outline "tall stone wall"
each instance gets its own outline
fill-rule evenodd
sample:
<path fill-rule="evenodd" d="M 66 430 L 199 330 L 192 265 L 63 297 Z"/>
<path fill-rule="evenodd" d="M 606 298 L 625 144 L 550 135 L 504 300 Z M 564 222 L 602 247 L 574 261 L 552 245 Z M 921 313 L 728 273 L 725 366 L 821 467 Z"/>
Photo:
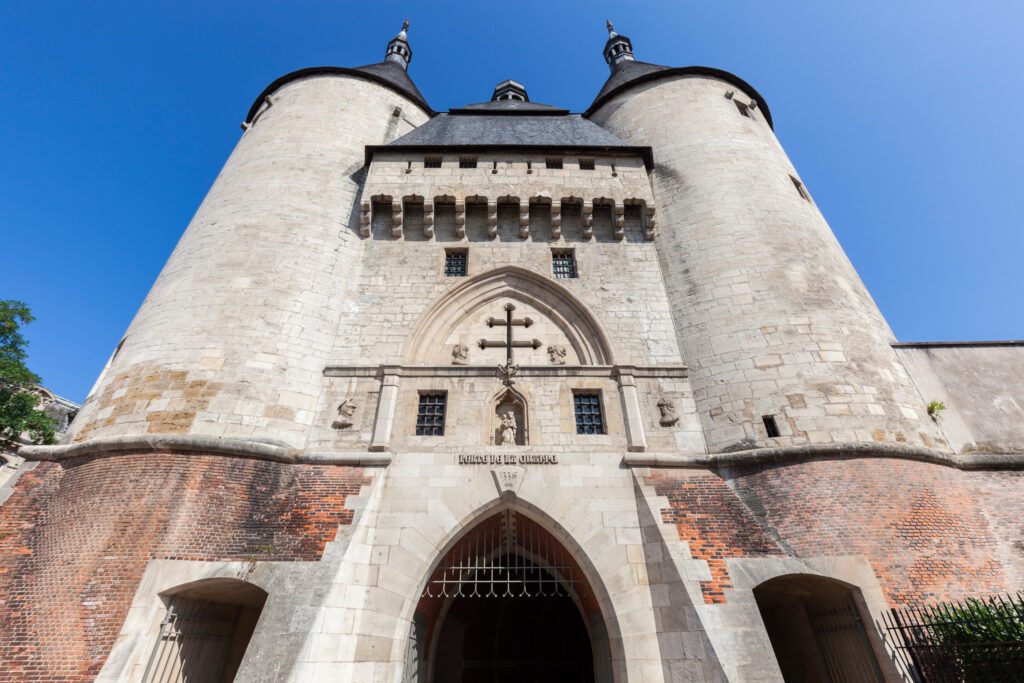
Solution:
<path fill-rule="evenodd" d="M 684 362 L 691 366 L 696 401 L 711 452 L 772 445 L 865 442 L 901 443 L 945 448 L 941 435 L 925 414 L 925 404 L 890 347 L 892 333 L 812 200 L 801 195 L 792 179 L 799 177 L 760 112 L 745 118 L 728 96 L 745 97 L 734 85 L 707 77 L 673 76 L 628 88 L 598 109 L 592 119 L 628 142 L 654 147 L 655 167 L 652 176 L 659 217 L 658 251 Z M 781 436 L 770 440 L 762 422 L 763 415 L 776 415 Z"/>
<path fill-rule="evenodd" d="M 363 246 L 355 229 L 364 145 L 385 143 L 396 117 L 419 125 L 428 115 L 401 95 L 374 83 L 354 77 L 334 75 L 295 80 L 276 91 L 237 145 L 131 325 L 122 346 L 76 422 L 74 439 L 154 433 L 257 438 L 301 446 L 320 390 L 320 374 L 339 327 L 356 323 L 343 313 Z"/>

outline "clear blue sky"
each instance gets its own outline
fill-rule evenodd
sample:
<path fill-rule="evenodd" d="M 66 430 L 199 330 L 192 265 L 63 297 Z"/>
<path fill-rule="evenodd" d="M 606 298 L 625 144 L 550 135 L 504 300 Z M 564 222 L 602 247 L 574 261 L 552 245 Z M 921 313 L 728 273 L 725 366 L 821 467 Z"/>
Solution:
<path fill-rule="evenodd" d="M 1024 339 L 1024 289 L 1020 280 L 1024 253 L 1024 48 L 1024 4 L 1019 1 L 867 0 L 844 2 L 702 0 L 689 2 L 550 1 L 488 2 L 138 2 L 10 2 L 0 2 L 0 297 L 26 300 L 39 320 L 28 328 L 31 366 L 55 392 L 82 401 L 240 134 L 239 123 L 258 93 L 275 78 L 299 67 L 380 62 L 387 41 L 410 15 L 413 77 L 435 110 L 487 99 L 496 81 L 511 77 L 526 83 L 532 99 L 583 111 L 609 73 L 601 57 L 606 16 L 633 40 L 638 59 L 669 65 L 709 65 L 732 71 L 758 88 L 773 110 L 777 134 L 900 340 Z"/>

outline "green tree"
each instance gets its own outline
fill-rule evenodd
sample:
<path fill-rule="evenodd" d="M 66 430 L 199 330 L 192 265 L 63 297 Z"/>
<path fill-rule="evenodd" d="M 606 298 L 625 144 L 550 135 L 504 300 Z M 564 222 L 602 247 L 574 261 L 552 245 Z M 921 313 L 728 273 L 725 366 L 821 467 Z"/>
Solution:
<path fill-rule="evenodd" d="M 41 379 L 29 370 L 24 363 L 27 356 L 25 349 L 26 341 L 21 333 L 21 327 L 34 321 L 27 305 L 22 302 L 10 300 L 0 300 L 0 440 L 10 442 L 17 440 L 23 433 L 35 444 L 50 444 L 56 441 L 56 421 L 38 409 L 41 398 L 34 390 L 39 383 Z"/>

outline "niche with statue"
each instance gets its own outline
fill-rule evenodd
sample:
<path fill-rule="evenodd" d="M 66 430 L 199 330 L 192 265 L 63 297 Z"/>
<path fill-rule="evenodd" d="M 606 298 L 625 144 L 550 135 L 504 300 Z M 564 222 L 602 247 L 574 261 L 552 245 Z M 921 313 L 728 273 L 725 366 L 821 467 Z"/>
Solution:
<path fill-rule="evenodd" d="M 506 387 L 492 400 L 491 436 L 490 441 L 493 445 L 506 446 L 523 446 L 528 444 L 528 417 L 527 404 L 524 396 L 511 387 Z"/>

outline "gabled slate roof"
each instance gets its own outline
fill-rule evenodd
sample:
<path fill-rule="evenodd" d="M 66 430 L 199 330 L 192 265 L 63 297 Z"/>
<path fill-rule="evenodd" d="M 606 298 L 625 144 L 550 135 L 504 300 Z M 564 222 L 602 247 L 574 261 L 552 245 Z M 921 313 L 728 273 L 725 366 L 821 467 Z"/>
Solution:
<path fill-rule="evenodd" d="M 497 147 L 531 146 L 574 147 L 628 147 L 627 143 L 603 128 L 577 114 L 556 116 L 542 115 L 508 115 L 504 116 L 442 113 L 401 137 L 389 143 L 386 147 L 437 146 L 462 145 Z"/>

